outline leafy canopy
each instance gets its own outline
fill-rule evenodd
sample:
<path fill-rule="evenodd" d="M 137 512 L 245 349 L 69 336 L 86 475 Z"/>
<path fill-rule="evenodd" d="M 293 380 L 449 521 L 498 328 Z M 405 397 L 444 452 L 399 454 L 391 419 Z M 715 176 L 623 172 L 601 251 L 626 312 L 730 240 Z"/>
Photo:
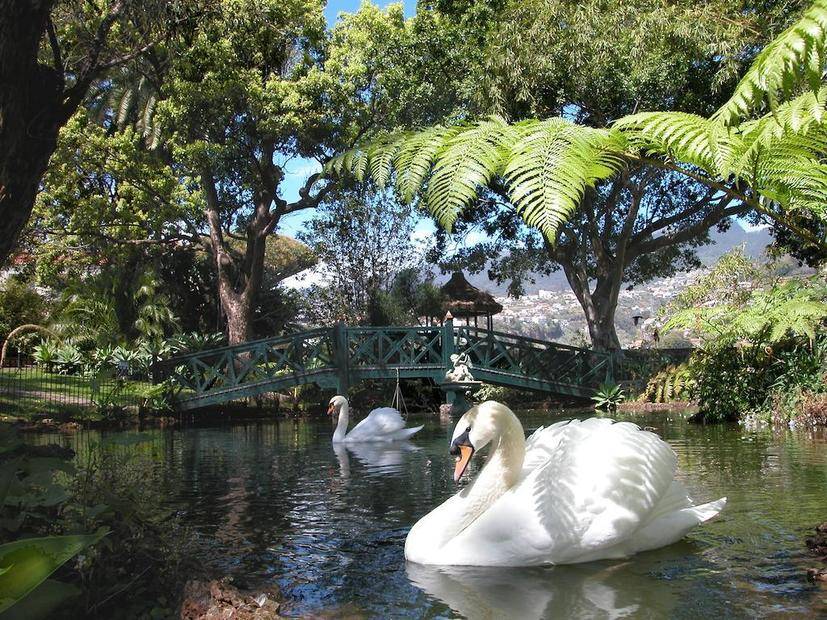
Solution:
<path fill-rule="evenodd" d="M 617 173 L 627 163 L 640 162 L 673 170 L 728 194 L 780 222 L 779 210 L 804 208 L 822 218 L 827 197 L 827 167 L 822 163 L 827 129 L 822 122 L 825 94 L 820 87 L 822 55 L 827 33 L 819 24 L 827 20 L 824 2 L 817 2 L 792 26 L 776 39 L 761 53 L 723 110 L 734 107 L 747 114 L 761 103 L 756 86 L 750 99 L 744 97 L 746 80 L 758 84 L 764 93 L 790 92 L 803 71 L 809 76 L 819 73 L 813 89 L 781 104 L 772 93 L 773 112 L 730 128 L 736 117 L 731 114 L 727 123 L 720 123 L 724 111 L 708 118 L 683 112 L 652 112 L 629 115 L 616 121 L 610 129 L 595 129 L 574 123 L 562 117 L 543 121 L 533 120 L 510 124 L 498 117 L 457 126 L 436 126 L 417 132 L 404 132 L 385 136 L 335 158 L 328 169 L 336 173 L 353 172 L 360 180 L 369 176 L 383 187 L 396 171 L 397 187 L 405 200 L 424 188 L 425 206 L 448 231 L 485 186 L 504 185 L 506 196 L 526 223 L 540 230 L 554 244 L 561 225 L 577 210 L 587 189 Z"/>

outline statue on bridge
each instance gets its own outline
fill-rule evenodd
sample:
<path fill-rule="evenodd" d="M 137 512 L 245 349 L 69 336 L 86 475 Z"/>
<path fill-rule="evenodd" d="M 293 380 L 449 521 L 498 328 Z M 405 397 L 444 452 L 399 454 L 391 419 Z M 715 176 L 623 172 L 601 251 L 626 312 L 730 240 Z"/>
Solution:
<path fill-rule="evenodd" d="M 467 353 L 451 354 L 450 359 L 453 364 L 453 368 L 449 370 L 445 373 L 445 380 L 452 383 L 462 383 L 476 381 L 470 370 L 473 366 Z"/>

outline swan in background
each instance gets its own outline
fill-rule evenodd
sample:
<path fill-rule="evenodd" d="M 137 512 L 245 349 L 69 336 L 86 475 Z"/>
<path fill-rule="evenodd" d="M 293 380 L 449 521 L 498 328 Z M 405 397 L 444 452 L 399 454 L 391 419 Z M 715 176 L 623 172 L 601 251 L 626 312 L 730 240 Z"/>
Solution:
<path fill-rule="evenodd" d="M 398 410 L 390 407 L 377 408 L 370 412 L 367 417 L 356 425 L 350 432 L 346 434 L 349 418 L 349 404 L 345 396 L 337 395 L 329 401 L 328 415 L 338 415 L 337 425 L 332 439 L 333 443 L 378 442 L 400 441 L 408 438 L 423 428 L 422 425 L 412 428 L 405 428 L 405 422 Z"/>
<path fill-rule="evenodd" d="M 405 559 L 422 564 L 485 566 L 532 566 L 548 564 L 567 564 L 623 557 L 675 543 L 692 528 L 718 514 L 725 505 L 726 498 L 694 507 L 683 484 L 674 479 L 677 459 L 669 445 L 655 435 L 631 423 L 597 418 L 561 422 L 538 430 L 526 440 L 521 423 L 508 407 L 490 400 L 470 409 L 457 423 L 451 443 L 451 454 L 457 455 L 454 478 L 458 482 L 475 452 L 491 444 L 486 464 L 470 484 L 417 522 L 408 535 L 405 545 Z"/>

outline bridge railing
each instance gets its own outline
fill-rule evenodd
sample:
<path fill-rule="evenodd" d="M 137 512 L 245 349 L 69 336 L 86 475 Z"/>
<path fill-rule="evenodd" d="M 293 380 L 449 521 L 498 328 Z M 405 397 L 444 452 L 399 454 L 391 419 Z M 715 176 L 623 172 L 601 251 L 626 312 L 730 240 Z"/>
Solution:
<path fill-rule="evenodd" d="M 535 381 L 594 387 L 612 378 L 612 358 L 611 354 L 495 331 L 466 326 L 455 328 L 455 347 L 457 351 L 467 353 L 474 367 L 525 378 L 526 386 Z"/>
<path fill-rule="evenodd" d="M 153 368 L 153 377 L 156 382 L 171 378 L 181 394 L 198 397 L 208 394 L 217 394 L 260 383 L 269 383 L 276 379 L 290 375 L 306 375 L 312 372 L 328 371 L 335 368 L 334 347 L 331 330 L 325 328 L 280 337 L 246 342 L 241 344 L 176 356 L 157 362 Z"/>
<path fill-rule="evenodd" d="M 442 344 L 443 327 L 399 327 L 391 326 L 389 327 L 347 327 L 347 340 L 348 363 L 351 368 L 363 366 L 372 367 L 429 367 L 443 367 Z"/>
<path fill-rule="evenodd" d="M 611 355 L 561 344 L 500 332 L 466 326 L 456 326 L 448 322 L 438 327 L 349 327 L 341 325 L 181 355 L 158 362 L 153 369 L 153 380 L 173 379 L 179 403 L 188 401 L 191 407 L 217 403 L 293 385 L 312 383 L 344 390 L 353 382 L 371 378 L 428 377 L 440 383 L 451 366 L 451 353 L 466 353 L 473 366 L 473 374 L 482 380 L 515 387 L 564 393 L 581 396 L 590 394 L 593 388 L 612 376 L 613 360 Z"/>

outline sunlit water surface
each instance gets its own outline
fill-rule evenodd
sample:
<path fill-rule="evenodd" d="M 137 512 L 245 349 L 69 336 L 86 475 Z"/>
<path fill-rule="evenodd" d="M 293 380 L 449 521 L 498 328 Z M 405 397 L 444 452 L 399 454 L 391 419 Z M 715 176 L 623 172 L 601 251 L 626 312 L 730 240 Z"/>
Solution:
<path fill-rule="evenodd" d="M 731 618 L 827 616 L 827 589 L 806 582 L 805 569 L 817 563 L 805 553 L 803 540 L 811 527 L 827 519 L 827 439 L 824 433 L 748 431 L 736 427 L 689 425 L 680 415 L 657 413 L 625 418 L 653 428 L 676 449 L 681 477 L 699 502 L 726 496 L 730 499 L 724 513 L 674 546 L 619 561 L 533 569 L 439 569 L 406 564 L 403 552 L 405 536 L 414 522 L 457 490 L 451 479 L 453 461 L 446 451 L 452 425 L 434 418 L 410 420 L 427 425 L 409 444 L 393 447 L 363 446 L 334 449 L 329 441 L 333 430 L 327 420 L 263 422 L 144 433 L 145 441 L 119 448 L 151 452 L 170 504 L 199 533 L 204 560 L 244 583 L 277 582 L 287 600 L 281 612 L 296 616 L 396 618 L 623 618 Z M 99 443 L 127 439 L 131 433 L 83 434 L 58 439 L 82 452 Z M 563 418 L 555 415 L 520 412 L 526 431 Z"/>

